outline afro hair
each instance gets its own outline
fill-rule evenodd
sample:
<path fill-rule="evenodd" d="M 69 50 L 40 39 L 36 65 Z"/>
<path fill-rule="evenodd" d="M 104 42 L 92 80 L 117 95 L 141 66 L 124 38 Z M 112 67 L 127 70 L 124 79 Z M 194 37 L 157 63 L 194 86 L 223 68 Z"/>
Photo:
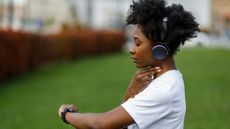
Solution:
<path fill-rule="evenodd" d="M 169 56 L 171 56 L 175 54 L 178 49 L 180 45 L 184 45 L 185 41 L 186 41 L 197 36 L 197 34 L 199 31 L 199 25 L 195 20 L 194 16 L 189 12 L 184 10 L 183 6 L 179 4 L 173 4 L 170 6 L 166 6 L 166 1 L 164 0 L 140 0 L 138 1 L 133 1 L 132 5 L 130 5 L 129 14 L 128 12 L 127 20 L 127 24 L 140 25 L 142 29 L 142 30 L 146 37 L 155 43 L 161 42 L 165 42 L 166 42 L 168 47 L 169 47 Z M 167 32 L 165 35 L 164 41 L 160 38 L 163 30 L 162 29 L 162 24 L 163 20 L 166 16 L 167 18 Z"/>

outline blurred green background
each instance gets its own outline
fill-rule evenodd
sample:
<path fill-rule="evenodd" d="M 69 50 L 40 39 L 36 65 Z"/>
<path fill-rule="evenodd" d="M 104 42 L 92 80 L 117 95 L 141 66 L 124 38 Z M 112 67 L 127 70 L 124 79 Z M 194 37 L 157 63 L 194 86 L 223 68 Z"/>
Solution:
<path fill-rule="evenodd" d="M 76 104 L 80 112 L 104 112 L 112 109 L 121 104 L 125 91 L 131 78 L 137 69 L 131 61 L 128 53 L 124 52 L 117 52 L 119 53 L 97 56 L 92 56 L 86 59 L 82 59 L 75 61 L 64 62 L 57 64 L 46 65 L 37 70 L 28 72 L 22 76 L 0 83 L 0 129 L 69 129 L 73 128 L 61 121 L 57 114 L 58 109 L 61 104 L 70 103 Z M 230 75 L 230 50 L 225 49 L 197 48 L 187 48 L 181 50 L 176 56 L 177 66 L 183 74 L 186 88 L 187 112 L 185 122 L 185 129 L 229 129 L 230 111 L 230 89 L 229 85 Z"/>
<path fill-rule="evenodd" d="M 127 49 L 132 41 L 133 28 L 124 26 L 129 6 L 132 0 L 0 0 L 0 129 L 72 129 L 72 127 L 62 122 L 58 116 L 57 111 L 61 104 L 71 103 L 76 104 L 80 112 L 103 112 L 108 111 L 120 105 L 123 99 L 125 92 L 130 80 L 137 69 L 130 59 L 129 54 L 121 49 Z M 230 129 L 230 103 L 228 99 L 230 98 L 230 68 L 230 0 L 167 0 L 168 4 L 177 3 L 182 4 L 186 10 L 191 11 L 194 16 L 200 25 L 201 31 L 196 38 L 185 44 L 186 48 L 183 48 L 175 57 L 179 70 L 183 73 L 186 89 L 187 110 L 185 122 L 185 129 Z M 122 33 L 116 34 L 117 31 Z"/>

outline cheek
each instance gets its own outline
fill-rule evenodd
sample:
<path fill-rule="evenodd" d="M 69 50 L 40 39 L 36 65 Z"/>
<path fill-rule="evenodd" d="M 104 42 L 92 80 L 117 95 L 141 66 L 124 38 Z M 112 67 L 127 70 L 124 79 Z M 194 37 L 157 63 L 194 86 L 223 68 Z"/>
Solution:
<path fill-rule="evenodd" d="M 154 62 L 154 58 L 151 52 L 148 53 L 147 52 L 145 57 L 147 57 L 145 59 L 146 63 L 151 64 Z"/>
<path fill-rule="evenodd" d="M 144 49 L 143 50 L 143 51 L 140 56 L 142 57 L 143 61 L 146 61 L 144 62 L 148 63 L 152 62 L 154 58 L 153 57 L 152 53 L 152 49 L 148 48 Z"/>
<path fill-rule="evenodd" d="M 143 50 L 144 52 L 143 53 L 145 57 L 149 58 L 153 58 L 152 51 L 152 49 L 148 47 L 149 48 L 147 48 Z"/>

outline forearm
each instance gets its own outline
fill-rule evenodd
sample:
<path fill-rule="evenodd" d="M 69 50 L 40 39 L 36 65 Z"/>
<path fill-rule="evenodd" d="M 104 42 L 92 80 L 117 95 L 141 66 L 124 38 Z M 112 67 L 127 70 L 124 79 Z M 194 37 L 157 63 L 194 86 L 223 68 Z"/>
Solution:
<path fill-rule="evenodd" d="M 120 106 L 120 107 L 114 109 L 114 110 L 104 113 L 69 113 L 69 111 L 66 115 L 66 120 L 74 127 L 78 129 L 119 129 L 123 127 L 125 127 L 133 123 L 134 122 L 130 115 Z"/>
<path fill-rule="evenodd" d="M 87 113 L 83 114 L 79 113 L 67 113 L 66 116 L 66 120 L 74 127 L 78 129 L 96 129 L 101 128 L 98 122 L 96 121 L 99 119 L 100 115 L 98 114 Z"/>

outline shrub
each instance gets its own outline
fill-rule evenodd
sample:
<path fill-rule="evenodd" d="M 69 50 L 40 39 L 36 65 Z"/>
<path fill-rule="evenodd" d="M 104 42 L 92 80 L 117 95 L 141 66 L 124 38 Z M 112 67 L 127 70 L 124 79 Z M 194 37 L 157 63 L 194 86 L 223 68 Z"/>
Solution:
<path fill-rule="evenodd" d="M 27 70 L 36 68 L 47 62 L 52 62 L 65 59 L 76 59 L 80 57 L 95 54 L 101 54 L 108 53 L 121 50 L 125 42 L 125 36 L 124 32 L 100 31 L 85 30 L 83 31 L 69 32 L 61 33 L 54 35 L 41 35 L 31 34 L 23 32 L 0 31 L 0 80 L 19 74 L 26 72 Z"/>

